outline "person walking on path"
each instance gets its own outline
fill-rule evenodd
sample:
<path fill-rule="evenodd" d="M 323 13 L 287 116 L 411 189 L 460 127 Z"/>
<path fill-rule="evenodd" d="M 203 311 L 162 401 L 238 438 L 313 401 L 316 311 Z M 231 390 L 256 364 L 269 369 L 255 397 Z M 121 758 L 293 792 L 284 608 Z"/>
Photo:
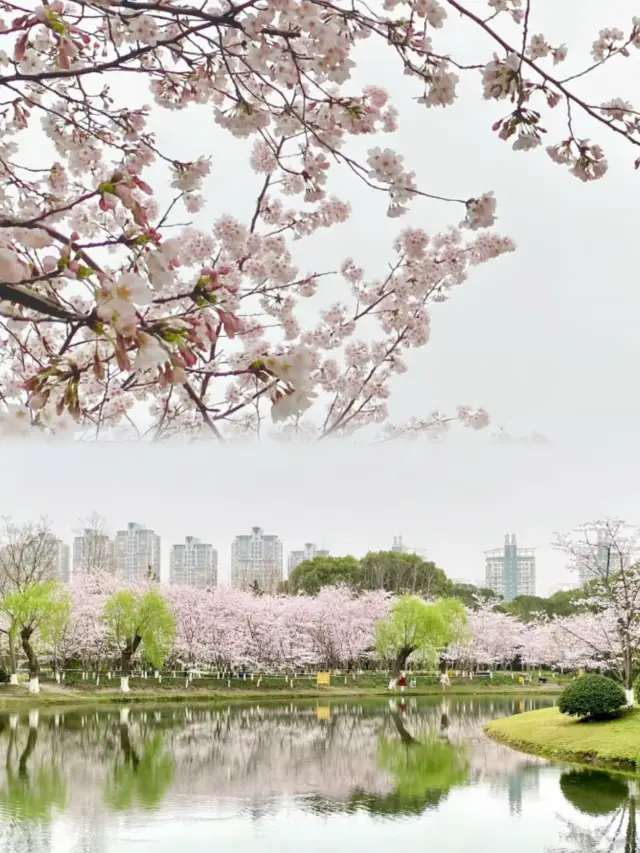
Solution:
<path fill-rule="evenodd" d="M 449 686 L 450 682 L 450 680 L 447 672 L 446 671 L 442 673 L 440 680 L 440 684 L 443 691 Z"/>
<path fill-rule="evenodd" d="M 404 695 L 407 685 L 406 675 L 402 671 L 398 680 L 398 686 L 402 695 Z"/>

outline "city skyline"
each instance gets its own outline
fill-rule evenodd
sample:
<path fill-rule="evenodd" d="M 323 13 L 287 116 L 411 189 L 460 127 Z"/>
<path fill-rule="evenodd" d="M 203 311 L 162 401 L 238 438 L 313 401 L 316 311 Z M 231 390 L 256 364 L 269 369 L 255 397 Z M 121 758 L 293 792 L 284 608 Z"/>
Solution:
<path fill-rule="evenodd" d="M 114 571 L 126 580 L 132 581 L 153 574 L 164 583 L 189 585 L 205 589 L 224 584 L 247 590 L 256 586 L 262 591 L 272 593 L 277 591 L 279 583 L 288 578 L 293 570 L 304 561 L 317 557 L 338 556 L 312 542 L 305 542 L 302 549 L 285 550 L 283 540 L 276 534 L 265 534 L 261 526 L 254 526 L 250 534 L 239 534 L 231 541 L 228 578 L 221 579 L 219 572 L 219 550 L 212 544 L 192 535 L 185 536 L 183 543 L 172 543 L 169 547 L 168 568 L 162 571 L 161 548 L 162 537 L 152 529 L 135 522 L 128 522 L 126 530 L 117 531 L 113 540 L 101 529 L 84 529 L 83 534 L 74 538 L 72 548 L 51 533 L 52 541 L 57 545 L 55 575 L 63 581 L 87 569 L 94 554 L 94 566 Z M 504 548 L 484 551 L 485 564 L 484 577 L 448 577 L 455 583 L 470 584 L 491 589 L 508 601 L 519 595 L 537 595 L 535 549 L 524 549 L 517 546 L 515 534 L 506 534 Z M 402 535 L 394 535 L 390 546 L 375 549 L 405 554 L 412 553 L 430 561 L 426 549 L 406 547 Z M 584 579 L 581 571 L 579 581 L 556 584 L 548 593 L 575 587 Z M 598 557 L 599 561 L 604 539 L 598 533 Z M 95 513 L 94 520 L 102 526 L 108 521 Z M 141 534 L 144 538 L 144 547 L 140 549 L 137 540 Z M 361 558 L 364 554 L 351 554 Z"/>
<path fill-rule="evenodd" d="M 52 539 L 58 543 L 57 576 L 63 580 L 87 570 L 91 564 L 98 568 L 116 572 L 126 580 L 134 580 L 146 576 L 150 570 L 163 582 L 171 584 L 182 583 L 202 588 L 210 588 L 220 584 L 247 589 L 257 582 L 261 590 L 274 592 L 281 581 L 287 579 L 293 570 L 304 561 L 317 557 L 344 556 L 332 554 L 328 548 L 319 548 L 315 542 L 305 542 L 302 549 L 285 549 L 282 539 L 276 534 L 265 534 L 261 526 L 253 526 L 251 535 L 239 534 L 231 541 L 228 578 L 221 581 L 219 574 L 219 548 L 192 535 L 185 536 L 183 542 L 168 544 L 168 560 L 162 561 L 162 536 L 153 529 L 135 522 L 127 522 L 127 529 L 117 531 L 112 539 L 101 527 L 109 522 L 94 512 L 94 520 L 101 525 L 100 529 L 85 528 L 81 535 L 75 536 L 71 546 L 67 545 L 52 532 Z M 256 537 L 274 543 L 276 548 L 275 557 L 267 561 L 276 563 L 275 568 L 267 569 L 274 577 L 265 581 L 265 567 L 234 570 L 234 562 L 238 561 L 237 553 L 238 543 L 245 539 L 248 544 L 248 555 L 251 551 L 251 540 Z M 377 549 L 370 548 L 360 554 L 349 553 L 358 558 L 373 550 L 417 555 L 426 560 L 430 560 L 426 549 L 405 546 L 402 535 L 393 535 L 391 544 Z M 137 550 L 127 556 L 126 542 L 132 535 L 141 533 L 155 541 L 151 560 L 144 557 L 149 551 L 143 551 L 141 561 Z M 453 582 L 489 586 L 486 578 L 465 579 L 450 577 Z M 118 552 L 118 540 L 123 543 L 122 553 Z M 251 562 L 246 554 L 244 562 Z M 132 559 L 136 569 L 131 567 Z"/>
<path fill-rule="evenodd" d="M 86 569 L 92 561 L 90 555 L 98 555 L 92 563 L 99 568 L 116 571 L 127 580 L 145 577 L 150 564 L 163 583 L 179 583 L 173 577 L 172 569 L 174 549 L 183 548 L 191 541 L 196 545 L 203 546 L 211 550 L 210 580 L 204 583 L 194 583 L 195 586 L 206 587 L 220 585 L 246 587 L 251 584 L 239 582 L 235 585 L 233 580 L 234 544 L 238 539 L 249 538 L 244 534 L 239 534 L 229 541 L 227 548 L 203 541 L 201 537 L 187 534 L 182 543 L 169 542 L 151 526 L 147 527 L 136 522 L 127 522 L 126 529 L 116 531 L 114 535 L 85 529 L 81 535 L 74 536 L 69 544 L 52 529 L 52 534 L 59 544 L 60 552 L 56 560 L 60 579 L 70 578 Z M 486 570 L 486 556 L 489 552 L 479 553 L 475 573 L 471 569 L 463 579 L 453 575 L 423 548 L 411 548 L 404 544 L 402 535 L 394 535 L 391 541 L 379 547 L 370 547 L 359 553 L 348 551 L 350 555 L 360 559 L 369 551 L 387 551 L 399 553 L 414 553 L 428 561 L 432 561 L 441 567 L 452 581 L 494 588 L 488 581 Z M 302 561 L 318 556 L 346 556 L 347 552 L 338 554 L 327 548 L 319 548 L 315 542 L 305 541 L 302 549 L 286 549 L 284 540 L 276 534 L 267 534 L 266 538 L 278 539 L 281 550 L 281 570 L 278 580 L 285 580 Z M 133 555 L 129 554 L 129 563 L 133 558 L 136 569 L 128 568 L 125 543 L 132 533 L 131 528 L 137 528 L 141 533 L 154 535 L 157 542 L 154 560 L 150 563 L 143 557 L 141 562 Z M 558 588 L 568 588 L 579 585 L 577 579 L 575 584 L 569 582 L 559 583 Z M 533 593 L 528 590 L 520 594 L 540 594 L 535 587 L 535 571 L 534 567 Z M 123 550 L 119 558 L 117 550 L 118 536 L 123 544 Z M 88 534 L 94 541 L 87 547 Z M 227 571 L 220 572 L 221 566 L 226 566 Z M 484 569 L 480 564 L 485 556 Z M 258 526 L 252 530 L 264 530 Z"/>
<path fill-rule="evenodd" d="M 21 524 L 46 515 L 55 534 L 69 544 L 82 526 L 80 519 L 95 510 L 108 519 L 110 536 L 130 519 L 144 521 L 162 535 L 162 576 L 168 568 L 170 546 L 190 534 L 214 545 L 219 553 L 219 581 L 229 584 L 230 545 L 234 536 L 257 524 L 278 534 L 289 551 L 310 540 L 330 550 L 332 555 L 362 556 L 369 550 L 388 550 L 400 531 L 406 544 L 426 549 L 428 556 L 450 576 L 484 583 L 484 551 L 501 543 L 505 530 L 516 530 L 521 543 L 537 547 L 537 593 L 544 595 L 557 585 L 577 581 L 577 576 L 566 570 L 567 558 L 552 547 L 556 532 L 567 532 L 583 523 L 614 516 L 636 522 L 635 449 L 619 441 L 595 454 L 587 436 L 578 436 L 571 446 L 502 446 L 479 444 L 479 435 L 473 442 L 356 444 L 228 446 L 223 453 L 213 445 L 196 442 L 173 448 L 155 445 L 115 443 L 73 445 L 78 462 L 68 469 L 69 443 L 63 441 L 8 443 L 1 472 L 12 484 L 11 492 L 0 497 L 0 513 Z M 25 467 L 48 472 L 35 487 L 24 475 Z M 212 502 L 212 483 L 221 498 Z M 301 487 L 301 476 L 310 487 Z"/>
<path fill-rule="evenodd" d="M 204 588 L 215 586 L 221 581 L 218 572 L 220 548 L 193 535 L 186 535 L 182 543 L 163 544 L 163 537 L 151 527 L 146 527 L 136 522 L 127 522 L 127 529 L 116 531 L 112 537 L 103 528 L 108 528 L 109 520 L 96 513 L 94 519 L 101 529 L 84 528 L 79 535 L 74 536 L 71 546 L 64 546 L 72 556 L 71 565 L 63 576 L 68 577 L 86 571 L 91 565 L 110 571 L 116 571 L 130 581 L 145 575 L 149 565 L 143 561 L 133 571 L 127 564 L 126 542 L 133 532 L 154 535 L 157 545 L 151 565 L 164 583 L 184 583 Z M 275 534 L 265 536 L 266 540 L 275 539 L 279 542 L 281 567 L 278 573 L 278 582 L 287 578 L 292 570 L 303 561 L 318 556 L 330 556 L 330 550 L 317 547 L 315 542 L 305 542 L 301 550 L 286 550 L 281 539 Z M 233 585 L 234 547 L 238 539 L 249 538 L 239 534 L 229 544 L 229 574 L 225 585 Z M 168 554 L 168 559 L 162 559 L 163 548 Z M 122 554 L 118 550 L 119 537 L 122 544 Z M 248 585 L 239 580 L 237 585 L 241 587 Z M 251 529 L 262 532 L 262 528 L 258 526 Z"/>
<path fill-rule="evenodd" d="M 227 576 L 222 578 L 220 574 L 219 549 L 195 536 L 186 534 L 182 543 L 164 544 L 169 559 L 162 560 L 162 536 L 153 529 L 137 522 L 127 522 L 126 529 L 116 531 L 112 537 L 106 531 L 109 520 L 94 512 L 93 519 L 99 528 L 86 528 L 68 544 L 52 530 L 50 536 L 56 547 L 54 576 L 65 582 L 91 565 L 117 573 L 127 581 L 141 579 L 151 573 L 163 583 L 192 585 L 201 588 L 211 588 L 220 585 L 249 589 L 257 584 L 261 591 L 273 593 L 301 562 L 321 556 L 347 556 L 332 554 L 327 548 L 319 548 L 315 542 L 305 542 L 302 549 L 285 549 L 283 541 L 277 534 L 265 534 L 261 526 L 253 526 L 251 535 L 237 534 L 230 544 Z M 484 550 L 484 572 L 482 576 L 455 577 L 444 571 L 454 583 L 470 584 L 491 589 L 508 601 L 519 595 L 545 595 L 537 590 L 535 549 L 517 547 L 515 534 L 506 534 L 504 548 Z M 359 559 L 369 551 L 387 551 L 406 554 L 413 553 L 428 561 L 438 562 L 429 556 L 426 549 L 406 546 L 402 535 L 393 535 L 391 544 L 376 549 L 370 548 L 359 554 L 348 552 Z M 250 557 L 257 546 L 251 542 L 257 538 L 269 544 L 268 568 L 263 567 L 264 556 Z M 585 581 L 582 570 L 577 580 L 561 582 L 550 588 L 546 594 L 550 595 L 559 590 L 575 588 Z M 605 544 L 602 532 L 598 531 L 598 562 L 601 563 Z M 246 553 L 238 557 L 238 544 L 244 541 Z M 141 548 L 137 542 L 140 536 L 145 541 Z M 237 568 L 238 562 L 244 562 L 244 568 Z"/>

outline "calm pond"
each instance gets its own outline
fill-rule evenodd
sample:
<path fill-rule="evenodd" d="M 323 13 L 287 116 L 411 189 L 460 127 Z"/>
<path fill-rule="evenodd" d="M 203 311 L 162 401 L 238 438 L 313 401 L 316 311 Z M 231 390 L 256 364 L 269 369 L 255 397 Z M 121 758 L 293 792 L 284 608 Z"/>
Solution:
<path fill-rule="evenodd" d="M 625 777 L 575 769 L 519 754 L 489 741 L 481 733 L 482 725 L 492 718 L 550 704 L 544 700 L 454 698 L 377 703 L 187 707 L 9 715 L 0 715 L 0 849 L 14 853 L 192 853 L 206 851 L 221 853 L 375 853 L 433 851 L 437 853 L 514 853 L 635 852 L 635 785 Z"/>

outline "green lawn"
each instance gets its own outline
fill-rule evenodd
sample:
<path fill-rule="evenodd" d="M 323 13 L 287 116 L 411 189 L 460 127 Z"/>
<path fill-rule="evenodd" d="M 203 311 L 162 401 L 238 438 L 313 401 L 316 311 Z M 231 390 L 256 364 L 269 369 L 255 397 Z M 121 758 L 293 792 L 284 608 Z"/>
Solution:
<path fill-rule="evenodd" d="M 487 734 L 497 740 L 522 751 L 542 755 L 547 757 L 587 764 L 601 764 L 616 767 L 640 770 L 640 710 L 626 711 L 613 720 L 594 722 L 581 722 L 562 714 L 554 707 L 521 714 L 493 721 L 485 727 Z"/>
<path fill-rule="evenodd" d="M 277 700 L 284 701 L 317 698 L 342 699 L 400 697 L 398 692 L 390 693 L 387 678 L 371 676 L 355 680 L 334 679 L 329 688 L 317 687 L 313 680 L 295 680 L 293 688 L 282 680 L 265 678 L 259 689 L 255 682 L 232 679 L 231 684 L 225 679 L 195 679 L 186 690 L 184 679 L 163 678 L 161 684 L 152 679 L 130 678 L 131 693 L 125 697 L 118 691 L 119 679 L 103 680 L 98 688 L 90 680 L 60 685 L 42 682 L 40 695 L 32 696 L 26 691 L 26 684 L 16 687 L 5 684 L 0 685 L 0 711 L 26 707 L 88 704 L 170 702 L 191 702 L 208 701 L 212 702 Z M 509 680 L 502 683 L 482 682 L 478 679 L 453 682 L 446 692 L 446 696 L 513 696 L 557 694 L 562 684 L 520 685 Z M 406 698 L 444 695 L 436 679 L 419 678 L 415 689 L 407 689 Z"/>

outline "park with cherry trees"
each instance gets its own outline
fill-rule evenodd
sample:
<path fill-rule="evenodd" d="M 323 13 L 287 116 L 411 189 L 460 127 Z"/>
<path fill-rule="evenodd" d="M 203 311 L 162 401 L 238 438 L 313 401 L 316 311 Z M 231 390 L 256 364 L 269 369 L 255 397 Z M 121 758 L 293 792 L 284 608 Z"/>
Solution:
<path fill-rule="evenodd" d="M 318 671 L 337 672 L 354 688 L 357 674 L 390 674 L 394 679 L 405 670 L 423 674 L 451 670 L 468 681 L 501 673 L 552 671 L 556 676 L 586 670 L 606 672 L 631 691 L 640 641 L 635 606 L 640 607 L 640 581 L 636 579 L 638 532 L 621 521 L 609 520 L 578 529 L 556 542 L 578 570 L 591 567 L 592 580 L 573 596 L 573 613 L 559 616 L 536 611 L 521 619 L 497 598 L 480 597 L 466 603 L 457 598 L 443 571 L 413 556 L 408 559 L 416 589 L 361 588 L 374 585 L 372 567 L 390 555 L 367 555 L 360 570 L 354 558 L 320 558 L 327 579 L 327 560 L 334 560 L 340 581 L 319 586 L 315 593 L 289 592 L 273 595 L 221 586 L 210 590 L 160 583 L 152 576 L 128 585 L 117 574 L 97 567 L 81 572 L 67 586 L 45 576 L 52 544 L 46 525 L 6 525 L 0 556 L 3 593 L 0 599 L 0 646 L 8 682 L 16 686 L 21 672 L 29 675 L 29 690 L 38 693 L 42 674 L 61 685 L 80 682 L 129 692 L 131 675 L 169 680 L 186 688 L 203 675 L 216 680 L 212 687 L 238 686 L 238 676 L 245 687 L 260 688 L 264 679 L 278 675 L 290 689 L 315 686 L 313 677 Z M 592 529 L 608 530 L 611 543 L 610 565 L 602 565 L 602 544 L 596 550 L 588 538 Z M 423 594 L 421 585 L 434 583 L 434 576 L 444 593 Z M 346 565 L 361 582 L 360 587 L 347 584 L 344 575 Z M 392 585 L 392 572 L 386 563 L 386 586 Z M 404 565 L 396 578 L 410 577 Z M 296 577 L 308 576 L 303 564 Z M 394 554 L 392 565 L 403 561 Z"/>

